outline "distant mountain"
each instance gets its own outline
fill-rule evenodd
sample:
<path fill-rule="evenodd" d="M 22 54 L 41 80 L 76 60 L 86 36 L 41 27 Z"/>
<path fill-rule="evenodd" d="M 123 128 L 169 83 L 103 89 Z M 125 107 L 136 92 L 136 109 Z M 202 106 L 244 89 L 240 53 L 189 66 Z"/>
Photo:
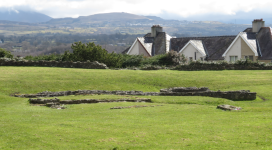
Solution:
<path fill-rule="evenodd" d="M 146 17 L 153 20 L 159 21 L 163 21 L 165 20 L 161 18 L 156 16 L 144 16 Z"/>
<path fill-rule="evenodd" d="M 0 20 L 12 21 L 19 22 L 36 23 L 42 22 L 46 22 L 52 19 L 52 18 L 46 15 L 36 12 L 32 12 L 16 10 L 12 10 L 8 11 L 0 11 Z"/>
<path fill-rule="evenodd" d="M 109 22 L 114 22 L 138 20 L 153 20 L 147 17 L 133 14 L 121 12 L 116 12 L 114 13 L 108 13 L 98 14 L 87 16 L 81 16 L 77 18 L 63 18 L 53 19 L 47 22 L 49 24 L 80 24 L 84 23 Z"/>
<path fill-rule="evenodd" d="M 241 11 L 237 12 L 233 15 L 216 13 L 200 14 L 193 15 L 186 17 L 179 16 L 175 14 L 166 12 L 163 13 L 158 15 L 159 16 L 165 19 L 188 20 L 186 21 L 217 21 L 225 23 L 238 24 L 251 24 L 254 19 L 259 19 L 263 18 L 267 25 L 268 24 L 272 24 L 272 13 L 267 12 L 260 10 L 252 10 L 248 12 Z"/>

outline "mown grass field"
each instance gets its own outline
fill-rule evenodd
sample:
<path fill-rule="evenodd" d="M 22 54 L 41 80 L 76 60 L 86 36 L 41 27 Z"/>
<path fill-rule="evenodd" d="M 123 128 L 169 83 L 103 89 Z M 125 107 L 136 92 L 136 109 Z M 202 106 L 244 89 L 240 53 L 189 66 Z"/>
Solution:
<path fill-rule="evenodd" d="M 157 71 L 111 70 L 99 70 L 29 67 L 0 67 L 0 149 L 127 149 L 255 149 L 272 149 L 272 71 L 179 71 L 161 70 Z M 239 90 L 243 89 L 257 92 L 258 98 L 254 101 L 235 102 L 220 98 L 200 97 L 175 97 L 145 96 L 152 99 L 153 103 L 108 103 L 68 105 L 67 109 L 61 110 L 29 105 L 27 98 L 17 98 L 8 96 L 13 93 L 35 93 L 45 91 L 59 91 L 84 89 L 95 90 L 125 90 L 158 91 L 162 88 L 177 87 L 186 87 L 195 86 L 200 87 L 204 86 L 214 90 Z M 101 99 L 110 99 L 110 95 L 88 95 L 86 96 L 73 96 L 61 97 L 62 100 L 67 99 L 96 98 Z M 241 111 L 223 111 L 215 108 L 220 104 L 229 104 L 242 107 Z M 110 107 L 123 106 L 133 106 L 136 105 L 164 105 L 162 106 L 111 110 Z M 113 100 L 127 96 L 112 96 Z M 131 96 L 134 98 L 139 96 Z"/>

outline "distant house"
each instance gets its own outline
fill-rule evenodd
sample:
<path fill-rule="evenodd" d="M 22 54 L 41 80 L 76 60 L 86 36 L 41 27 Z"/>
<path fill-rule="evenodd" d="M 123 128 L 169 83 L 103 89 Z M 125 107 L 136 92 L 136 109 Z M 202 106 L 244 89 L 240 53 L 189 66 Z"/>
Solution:
<path fill-rule="evenodd" d="M 252 23 L 252 28 L 248 28 L 242 32 L 235 36 L 221 36 L 199 37 L 189 37 L 175 38 L 162 31 L 162 27 L 156 25 L 151 27 L 151 33 L 146 34 L 144 37 L 137 37 L 132 46 L 126 49 L 123 53 L 131 55 L 137 55 L 152 56 L 169 52 L 169 50 L 173 50 L 183 54 L 191 60 L 194 61 L 198 60 L 203 61 L 215 61 L 224 60 L 229 62 L 233 62 L 237 60 L 244 59 L 249 59 L 253 61 L 257 61 L 268 63 L 272 62 L 272 29 L 269 27 L 265 27 L 265 22 L 261 19 L 255 19 Z"/>
<path fill-rule="evenodd" d="M 247 28 L 244 32 L 240 32 L 232 43 L 223 55 L 226 61 L 234 61 L 240 59 L 249 59 L 253 61 L 259 60 L 257 61 L 268 63 L 272 62 L 272 31 L 271 27 L 265 27 L 265 22 L 261 19 L 257 19 L 252 22 L 252 28 Z"/>
<path fill-rule="evenodd" d="M 118 46 L 125 46 L 127 44 L 125 43 L 117 43 Z"/>
<path fill-rule="evenodd" d="M 144 37 L 140 37 L 136 38 L 133 44 L 122 53 L 125 53 L 131 55 L 142 55 L 150 57 L 155 55 L 162 54 L 169 52 L 169 47 L 171 36 L 164 32 L 162 27 L 158 25 L 155 25 L 151 27 L 151 33 L 146 34 Z"/>
<path fill-rule="evenodd" d="M 243 59 L 249 59 L 253 61 L 256 61 L 258 58 L 257 45 L 256 38 L 255 34 L 244 32 L 240 32 L 222 56 L 224 57 L 224 60 L 231 62 L 235 62 L 236 60 Z"/>
<path fill-rule="evenodd" d="M 190 60 L 194 61 L 198 60 L 207 61 L 212 61 L 225 60 L 222 56 L 232 42 L 235 38 L 235 36 L 212 36 L 210 37 L 192 37 L 176 38 L 172 38 L 170 43 L 171 45 L 171 50 L 173 50 L 183 54 Z"/>

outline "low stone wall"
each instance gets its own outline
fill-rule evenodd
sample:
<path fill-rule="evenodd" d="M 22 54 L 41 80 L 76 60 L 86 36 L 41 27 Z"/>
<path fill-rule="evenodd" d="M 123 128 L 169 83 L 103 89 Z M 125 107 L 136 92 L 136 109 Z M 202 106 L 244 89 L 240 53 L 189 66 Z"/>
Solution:
<path fill-rule="evenodd" d="M 255 92 L 251 92 L 243 90 L 239 90 L 241 91 L 223 91 L 225 92 L 217 91 L 218 92 L 214 91 L 198 92 L 164 92 L 160 93 L 160 96 L 205 96 L 212 97 L 223 98 L 236 101 L 249 100 L 255 100 L 256 98 L 256 94 Z"/>
<path fill-rule="evenodd" d="M 183 87 L 175 87 L 173 88 L 165 89 L 161 89 L 159 95 L 162 96 L 205 96 L 212 97 L 223 98 L 231 100 L 255 100 L 256 98 L 256 92 L 251 92 L 248 90 L 230 91 L 210 91 L 209 88 L 205 87 L 198 88 L 196 87 L 191 87 L 187 88 Z"/>
<path fill-rule="evenodd" d="M 45 97 L 55 97 L 62 96 L 75 95 L 79 95 L 96 94 L 114 95 L 134 95 L 151 96 L 159 96 L 159 93 L 157 92 L 152 92 L 134 91 L 114 91 L 96 90 L 79 90 L 75 91 L 67 91 L 55 92 L 45 91 L 40 93 L 34 94 L 16 94 L 13 96 L 18 97 L 32 98 Z"/>
<path fill-rule="evenodd" d="M 251 64 L 247 65 L 231 64 L 212 64 L 200 63 L 196 64 L 197 63 L 193 64 L 185 65 L 180 65 L 173 68 L 172 69 L 172 70 L 189 71 L 207 70 L 272 70 L 272 66 L 271 65 L 261 64 Z"/>
<path fill-rule="evenodd" d="M 204 87 L 199 88 L 195 87 L 172 87 L 174 88 L 162 89 L 160 91 L 161 93 L 165 93 L 178 92 L 176 93 L 185 92 L 191 92 L 198 93 L 211 91 L 208 89 L 210 88 Z"/>
<path fill-rule="evenodd" d="M 133 100 L 131 99 L 125 99 L 109 100 L 105 100 L 89 99 L 73 100 L 64 100 L 60 101 L 60 100 L 56 98 L 54 99 L 29 99 L 29 103 L 34 104 L 43 104 L 50 105 L 49 108 L 52 105 L 69 104 L 75 104 L 92 103 L 101 103 L 118 102 L 151 102 L 151 99 L 147 99 L 145 98 Z"/>
<path fill-rule="evenodd" d="M 47 91 L 35 94 L 16 94 L 13 96 L 18 97 L 32 98 L 45 97 L 56 97 L 60 96 L 77 95 L 98 94 L 119 95 L 132 95 L 151 96 L 205 96 L 212 97 L 223 98 L 231 100 L 240 100 L 238 101 L 247 100 L 255 100 L 256 98 L 257 93 L 255 92 L 250 92 L 249 90 L 231 91 L 210 91 L 209 88 L 205 87 L 200 88 L 194 87 L 187 87 L 189 88 L 181 87 L 175 87 L 173 88 L 165 89 L 161 89 L 160 92 L 153 92 L 133 91 L 114 91 L 94 90 L 85 90 L 71 91 L 51 92 Z M 47 101 L 51 103 L 51 100 Z"/>
<path fill-rule="evenodd" d="M 59 61 L 35 61 L 19 60 L 19 61 L 7 59 L 0 59 L 0 66 L 31 66 L 48 67 L 54 67 L 71 68 L 78 68 L 95 69 L 108 69 L 108 68 L 105 64 L 97 62 L 98 61 L 90 62 L 77 62 Z"/>

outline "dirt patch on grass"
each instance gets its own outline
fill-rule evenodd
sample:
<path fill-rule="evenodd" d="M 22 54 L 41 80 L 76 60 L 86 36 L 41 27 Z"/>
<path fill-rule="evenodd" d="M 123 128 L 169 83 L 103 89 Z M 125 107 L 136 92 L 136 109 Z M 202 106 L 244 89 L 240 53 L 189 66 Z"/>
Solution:
<path fill-rule="evenodd" d="M 264 101 L 269 100 L 265 98 L 266 97 L 260 96 L 258 94 L 258 98 L 259 97 Z"/>

